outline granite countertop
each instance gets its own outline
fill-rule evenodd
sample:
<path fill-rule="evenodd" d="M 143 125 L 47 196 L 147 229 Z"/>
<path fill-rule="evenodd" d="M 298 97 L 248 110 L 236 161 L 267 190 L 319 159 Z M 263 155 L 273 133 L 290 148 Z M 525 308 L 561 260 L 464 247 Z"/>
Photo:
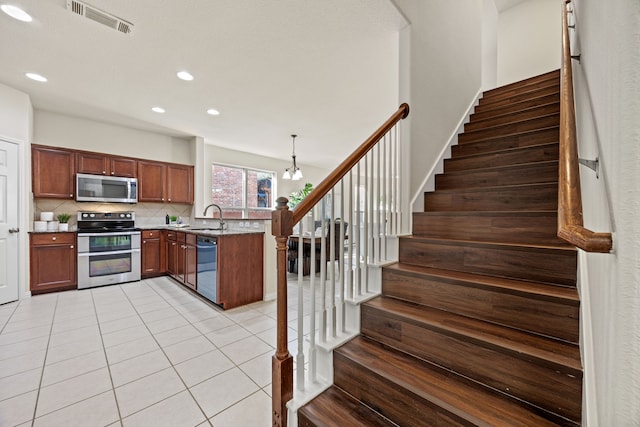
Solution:
<path fill-rule="evenodd" d="M 235 229 L 215 230 L 207 229 L 206 226 L 196 226 L 192 227 L 188 226 L 184 227 L 179 227 L 168 225 L 160 225 L 156 226 L 148 225 L 138 227 L 142 230 L 169 230 L 201 235 L 212 236 L 240 235 L 243 234 L 264 234 L 264 230 L 260 229 Z"/>
<path fill-rule="evenodd" d="M 149 225 L 137 227 L 142 230 L 168 230 L 179 231 L 192 234 L 211 236 L 224 236 L 248 234 L 264 234 L 264 230 L 260 229 L 249 229 L 242 230 L 240 229 L 210 230 L 203 227 L 179 227 L 163 225 L 154 226 Z M 68 231 L 53 231 L 49 230 L 43 231 L 37 231 L 31 230 L 27 233 L 34 234 L 63 233 L 77 233 L 77 229 L 73 229 Z"/>

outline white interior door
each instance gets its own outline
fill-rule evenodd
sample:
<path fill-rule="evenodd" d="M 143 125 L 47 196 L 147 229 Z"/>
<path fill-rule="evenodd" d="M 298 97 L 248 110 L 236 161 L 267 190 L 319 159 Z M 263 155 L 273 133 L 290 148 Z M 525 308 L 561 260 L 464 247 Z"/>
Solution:
<path fill-rule="evenodd" d="M 16 144 L 0 140 L 0 305 L 18 299 L 18 231 L 18 208 L 19 204 L 18 193 L 18 148 Z"/>

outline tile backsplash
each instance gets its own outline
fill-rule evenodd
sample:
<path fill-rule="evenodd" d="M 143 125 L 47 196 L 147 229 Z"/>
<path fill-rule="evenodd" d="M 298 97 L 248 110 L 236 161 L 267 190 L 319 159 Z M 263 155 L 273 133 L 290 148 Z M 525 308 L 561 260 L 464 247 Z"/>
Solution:
<path fill-rule="evenodd" d="M 36 199 L 34 202 L 34 216 L 31 221 L 40 220 L 40 212 L 54 212 L 54 218 L 61 213 L 67 213 L 71 214 L 71 218 L 69 222 L 70 230 L 75 230 L 77 224 L 76 220 L 78 211 L 115 212 L 132 211 L 136 213 L 136 226 L 143 227 L 161 225 L 165 225 L 165 218 L 167 214 L 182 217 L 185 223 L 189 223 L 193 209 L 193 205 L 153 203 L 121 204 L 111 203 L 78 202 L 71 200 L 45 199 Z"/>

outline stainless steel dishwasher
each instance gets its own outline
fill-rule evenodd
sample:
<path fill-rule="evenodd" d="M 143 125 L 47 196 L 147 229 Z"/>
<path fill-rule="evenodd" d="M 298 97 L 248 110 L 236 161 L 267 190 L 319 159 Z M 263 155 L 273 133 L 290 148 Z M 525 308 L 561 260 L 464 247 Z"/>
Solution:
<path fill-rule="evenodd" d="M 214 303 L 218 304 L 217 291 L 217 240 L 215 237 L 197 236 L 197 292 L 205 297 Z"/>

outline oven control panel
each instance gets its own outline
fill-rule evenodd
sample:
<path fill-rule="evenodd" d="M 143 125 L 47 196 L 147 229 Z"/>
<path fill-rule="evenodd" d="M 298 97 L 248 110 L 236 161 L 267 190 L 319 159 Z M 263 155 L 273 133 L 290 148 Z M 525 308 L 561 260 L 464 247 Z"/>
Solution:
<path fill-rule="evenodd" d="M 78 221 L 103 221 L 126 220 L 135 220 L 135 212 L 78 212 L 77 217 Z"/>

